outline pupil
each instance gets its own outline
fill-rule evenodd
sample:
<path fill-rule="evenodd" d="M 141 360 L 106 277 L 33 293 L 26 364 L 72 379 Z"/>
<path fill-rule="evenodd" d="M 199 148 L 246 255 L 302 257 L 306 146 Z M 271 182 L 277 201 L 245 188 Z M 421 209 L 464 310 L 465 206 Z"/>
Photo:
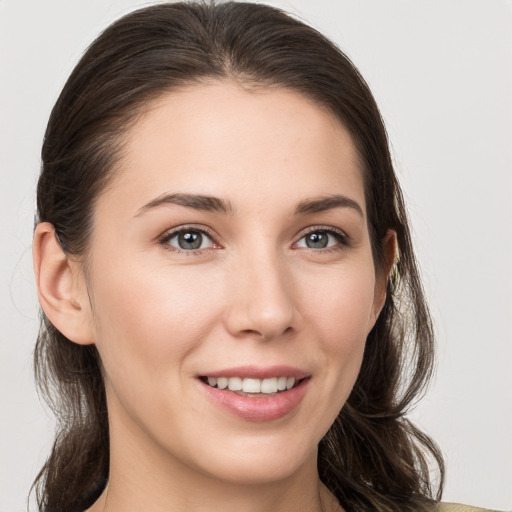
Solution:
<path fill-rule="evenodd" d="M 179 235 L 179 246 L 183 249 L 197 249 L 201 246 L 202 242 L 202 235 L 197 232 L 186 232 Z"/>
<path fill-rule="evenodd" d="M 325 248 L 328 243 L 328 237 L 326 233 L 322 232 L 316 232 L 310 234 L 306 239 L 306 245 L 310 248 Z"/>

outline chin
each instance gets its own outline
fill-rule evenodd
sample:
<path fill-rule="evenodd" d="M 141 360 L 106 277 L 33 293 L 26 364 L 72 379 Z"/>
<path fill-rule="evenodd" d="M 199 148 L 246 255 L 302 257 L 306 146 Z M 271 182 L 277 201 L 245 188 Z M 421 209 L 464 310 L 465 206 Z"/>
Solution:
<path fill-rule="evenodd" d="M 285 480 L 293 475 L 309 466 L 316 472 L 317 448 L 316 443 L 309 451 L 303 448 L 308 444 L 305 440 L 301 445 L 280 440 L 276 442 L 261 442 L 262 438 L 252 439 L 249 446 L 241 443 L 237 446 L 223 447 L 218 451 L 202 458 L 201 465 L 205 472 L 216 479 L 239 485 L 265 485 Z"/>

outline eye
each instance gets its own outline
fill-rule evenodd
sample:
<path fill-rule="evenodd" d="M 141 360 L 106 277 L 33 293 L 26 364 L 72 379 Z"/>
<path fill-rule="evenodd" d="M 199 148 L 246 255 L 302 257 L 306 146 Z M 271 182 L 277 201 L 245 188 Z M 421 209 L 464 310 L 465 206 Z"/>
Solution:
<path fill-rule="evenodd" d="M 318 229 L 309 232 L 305 235 L 297 242 L 296 246 L 311 249 L 327 249 L 341 244 L 345 244 L 345 236 L 343 233 L 333 229 Z"/>
<path fill-rule="evenodd" d="M 167 244 L 181 251 L 197 251 L 213 247 L 215 245 L 212 239 L 205 231 L 191 228 L 184 228 L 174 231 L 165 236 L 162 240 L 162 243 Z"/>

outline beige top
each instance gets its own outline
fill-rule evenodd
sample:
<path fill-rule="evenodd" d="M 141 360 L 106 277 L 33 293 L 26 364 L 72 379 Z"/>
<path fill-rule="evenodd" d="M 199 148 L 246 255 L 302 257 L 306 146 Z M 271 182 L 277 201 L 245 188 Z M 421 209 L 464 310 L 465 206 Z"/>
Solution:
<path fill-rule="evenodd" d="M 460 504 L 452 503 L 440 503 L 436 509 L 436 512 L 500 512 L 498 511 L 492 511 L 487 509 Z"/>

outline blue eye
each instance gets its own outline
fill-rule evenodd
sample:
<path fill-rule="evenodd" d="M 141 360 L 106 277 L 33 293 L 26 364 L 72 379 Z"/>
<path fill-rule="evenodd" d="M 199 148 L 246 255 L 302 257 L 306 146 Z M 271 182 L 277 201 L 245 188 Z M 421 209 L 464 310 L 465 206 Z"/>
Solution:
<path fill-rule="evenodd" d="M 311 249 L 323 249 L 332 247 L 344 242 L 344 238 L 342 234 L 332 230 L 316 230 L 308 233 L 297 242 L 297 247 L 303 247 Z"/>
<path fill-rule="evenodd" d="M 163 241 L 165 243 L 180 250 L 189 251 L 199 250 L 209 248 L 214 246 L 213 239 L 203 231 L 196 229 L 192 229 L 188 228 L 175 231 L 166 237 Z"/>

